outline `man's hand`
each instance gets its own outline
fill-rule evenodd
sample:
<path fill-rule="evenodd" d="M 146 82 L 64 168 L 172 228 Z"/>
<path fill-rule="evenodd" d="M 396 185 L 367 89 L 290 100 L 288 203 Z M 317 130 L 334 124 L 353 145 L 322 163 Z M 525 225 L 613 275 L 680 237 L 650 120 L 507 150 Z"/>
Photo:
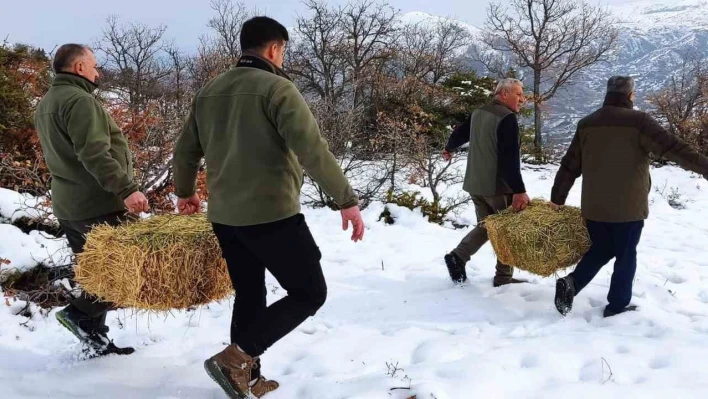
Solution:
<path fill-rule="evenodd" d="M 177 204 L 177 209 L 180 214 L 185 215 L 190 215 L 201 212 L 201 202 L 199 197 L 196 193 L 190 197 L 185 199 L 179 197 Z"/>
<path fill-rule="evenodd" d="M 512 207 L 516 212 L 521 211 L 525 209 L 528 205 L 530 201 L 529 196 L 525 193 L 521 193 L 519 194 L 514 194 L 512 200 Z"/>
<path fill-rule="evenodd" d="M 147 199 L 143 193 L 139 191 L 136 191 L 124 200 L 124 204 L 128 210 L 128 212 L 136 214 L 142 212 L 147 212 L 149 209 L 149 204 Z"/>
<path fill-rule="evenodd" d="M 342 222 L 342 227 L 344 231 L 348 229 L 349 222 L 351 222 L 353 227 L 353 233 L 351 239 L 355 242 L 359 241 L 363 239 L 364 231 L 365 227 L 360 212 L 358 205 L 353 207 L 341 210 Z"/>
<path fill-rule="evenodd" d="M 451 160 L 453 155 L 445 149 L 444 149 L 442 153 L 442 156 L 445 161 L 449 161 Z"/>
<path fill-rule="evenodd" d="M 552 202 L 549 202 L 549 203 L 552 208 L 552 209 L 557 210 L 559 209 L 560 205 L 556 204 Z"/>

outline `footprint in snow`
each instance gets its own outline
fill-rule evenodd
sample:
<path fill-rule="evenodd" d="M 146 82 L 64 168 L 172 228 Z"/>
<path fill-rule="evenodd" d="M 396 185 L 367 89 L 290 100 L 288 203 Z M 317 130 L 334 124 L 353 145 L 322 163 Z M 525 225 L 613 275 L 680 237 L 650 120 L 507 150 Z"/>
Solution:
<path fill-rule="evenodd" d="M 616 352 L 620 354 L 627 354 L 631 352 L 630 348 L 626 346 L 622 345 L 618 347 L 617 346 Z"/>
<path fill-rule="evenodd" d="M 534 368 L 538 367 L 540 362 L 539 359 L 538 355 L 532 354 L 527 354 L 522 358 L 521 363 L 521 367 L 524 368 Z"/>
<path fill-rule="evenodd" d="M 671 362 L 669 358 L 664 356 L 660 356 L 655 358 L 650 362 L 649 367 L 656 370 L 661 369 L 667 368 L 671 366 Z"/>

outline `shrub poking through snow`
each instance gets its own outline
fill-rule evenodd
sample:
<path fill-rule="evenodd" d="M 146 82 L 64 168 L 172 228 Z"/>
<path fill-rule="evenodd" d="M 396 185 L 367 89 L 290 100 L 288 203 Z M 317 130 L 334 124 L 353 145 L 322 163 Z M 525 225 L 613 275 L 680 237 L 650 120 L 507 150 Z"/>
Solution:
<path fill-rule="evenodd" d="M 430 223 L 444 224 L 447 214 L 457 206 L 444 207 L 436 200 L 431 202 L 421 196 L 419 192 L 403 192 L 399 194 L 395 194 L 389 191 L 386 198 L 386 203 L 396 204 L 396 205 L 407 208 L 411 210 L 419 209 L 422 215 L 426 217 Z M 379 217 L 379 222 L 383 219 L 386 224 L 394 224 L 395 220 L 391 214 L 389 209 L 386 207 Z"/>
<path fill-rule="evenodd" d="M 484 224 L 495 252 L 501 262 L 544 277 L 551 276 L 559 270 L 575 265 L 589 249 L 590 243 L 588 232 L 579 208 L 563 205 L 557 212 L 545 200 L 535 198 L 524 211 L 518 212 L 508 209 L 486 218 Z"/>
<path fill-rule="evenodd" d="M 234 293 L 225 263 L 221 256 L 220 246 L 205 215 L 182 216 L 176 215 L 161 215 L 116 227 L 98 226 L 88 234 L 84 252 L 77 256 L 76 281 L 88 292 L 120 306 L 160 312 L 200 305 L 223 299 Z"/>
<path fill-rule="evenodd" d="M 58 306 L 64 306 L 68 304 L 68 300 L 69 290 L 64 287 L 61 283 L 64 279 L 69 278 L 73 275 L 71 266 L 61 266 L 50 268 L 43 265 L 39 265 L 28 270 L 20 271 L 12 269 L 0 271 L 0 288 L 6 297 L 17 298 L 34 303 L 44 309 L 48 309 Z M 3 263 L 0 257 L 0 264 Z"/>

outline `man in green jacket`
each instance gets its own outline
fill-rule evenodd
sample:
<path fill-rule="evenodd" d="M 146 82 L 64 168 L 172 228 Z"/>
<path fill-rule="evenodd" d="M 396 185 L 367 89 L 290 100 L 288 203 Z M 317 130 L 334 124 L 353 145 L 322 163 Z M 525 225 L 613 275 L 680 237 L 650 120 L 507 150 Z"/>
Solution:
<path fill-rule="evenodd" d="M 576 132 L 558 170 L 551 194 L 551 200 L 556 206 L 565 204 L 566 198 L 576 179 L 583 174 L 581 202 L 582 213 L 587 222 L 587 227 L 592 244 L 573 272 L 564 278 L 557 280 L 555 302 L 557 310 L 564 315 L 572 310 L 573 299 L 611 259 L 615 260 L 604 316 L 608 317 L 637 309 L 629 304 L 632 297 L 632 287 L 637 265 L 636 252 L 645 220 L 648 216 L 648 196 L 651 186 L 649 153 L 678 163 L 683 168 L 704 176 L 708 175 L 708 158 L 702 156 L 687 144 L 669 133 L 648 114 L 633 109 L 635 95 L 634 82 L 631 77 L 613 76 L 608 80 L 607 91 L 603 107 L 579 121 Z"/>
<path fill-rule="evenodd" d="M 86 240 L 85 236 L 94 225 L 106 223 L 116 225 L 128 219 L 128 212 L 135 213 L 148 210 L 148 202 L 133 180 L 132 160 L 127 141 L 113 120 L 92 93 L 97 88 L 96 81 L 99 77 L 93 52 L 86 46 L 75 44 L 65 44 L 59 48 L 53 61 L 53 68 L 56 74 L 51 87 L 39 104 L 35 116 L 35 122 L 44 156 L 52 177 L 51 188 L 53 211 L 65 233 L 72 251 L 76 254 L 82 252 Z M 111 353 L 128 354 L 133 352 L 133 348 L 118 348 L 107 337 L 108 328 L 105 324 L 106 315 L 112 305 L 82 292 L 77 296 L 73 294 L 69 306 L 56 313 L 57 319 L 91 349 L 97 356 Z"/>
<path fill-rule="evenodd" d="M 259 397 L 279 386 L 276 382 L 267 380 L 260 374 L 259 355 L 315 313 L 325 302 L 327 290 L 320 262 L 321 254 L 300 211 L 300 189 L 303 182 L 303 169 L 340 205 L 344 230 L 353 223 L 352 241 L 363 239 L 364 226 L 358 207 L 358 199 L 320 133 L 318 126 L 303 97 L 282 69 L 288 32 L 279 22 L 266 17 L 256 17 L 244 23 L 240 36 L 243 55 L 235 67 L 211 80 L 196 94 L 189 117 L 177 142 L 174 155 L 174 179 L 179 211 L 183 214 L 198 212 L 201 205 L 194 186 L 201 158 L 205 159 L 209 197 L 208 215 L 220 244 L 236 294 L 231 327 L 231 345 L 205 362 L 205 369 L 230 397 L 246 397 L 249 393 Z M 270 306 L 266 306 L 265 273 L 267 269 L 289 294 Z"/>
<path fill-rule="evenodd" d="M 465 236 L 455 249 L 444 257 L 451 279 L 457 283 L 463 283 L 467 279 L 465 267 L 470 258 L 488 241 L 487 231 L 480 223 L 488 216 L 512 206 L 517 211 L 523 210 L 529 202 L 520 168 L 520 138 L 517 114 L 525 101 L 522 83 L 516 79 L 503 79 L 498 83 L 493 101 L 475 110 L 467 121 L 455 129 L 450 137 L 443 153 L 443 158 L 449 160 L 454 152 L 469 141 L 468 162 L 463 189 L 471 195 L 475 207 L 478 225 Z M 497 287 L 508 284 L 524 282 L 513 277 L 513 267 L 497 261 L 493 286 Z"/>

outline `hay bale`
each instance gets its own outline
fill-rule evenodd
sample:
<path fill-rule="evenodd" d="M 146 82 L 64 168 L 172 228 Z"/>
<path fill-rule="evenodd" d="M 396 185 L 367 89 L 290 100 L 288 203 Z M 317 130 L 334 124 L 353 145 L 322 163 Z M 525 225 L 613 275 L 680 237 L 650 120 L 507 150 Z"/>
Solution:
<path fill-rule="evenodd" d="M 191 216 L 161 215 L 115 227 L 104 225 L 96 227 L 88 234 L 84 252 L 78 255 L 75 278 L 85 291 L 123 307 L 129 307 L 152 311 L 166 311 L 172 309 L 182 309 L 223 299 L 234 292 L 232 287 L 225 262 L 222 257 L 220 247 L 206 216 L 200 214 Z"/>
<path fill-rule="evenodd" d="M 545 277 L 551 276 L 559 270 L 575 265 L 589 249 L 590 241 L 584 219 L 581 215 L 580 209 L 572 206 L 561 206 L 559 210 L 554 210 L 549 203 L 541 199 L 534 199 L 524 211 L 516 212 L 509 208 L 497 214 L 487 217 L 484 222 L 490 240 L 500 262 Z"/>

